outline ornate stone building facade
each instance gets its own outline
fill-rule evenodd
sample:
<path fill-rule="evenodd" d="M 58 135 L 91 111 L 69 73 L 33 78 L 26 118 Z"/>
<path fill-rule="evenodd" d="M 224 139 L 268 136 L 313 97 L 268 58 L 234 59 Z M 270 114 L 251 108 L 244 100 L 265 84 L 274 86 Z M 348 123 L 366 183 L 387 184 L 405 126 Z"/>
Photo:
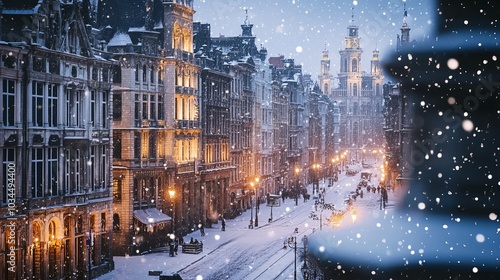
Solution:
<path fill-rule="evenodd" d="M 220 49 L 212 46 L 210 24 L 194 23 L 194 34 L 195 52 L 200 62 L 201 70 L 200 118 L 202 130 L 202 145 L 203 155 L 200 173 L 202 185 L 202 189 L 206 194 L 205 206 L 207 227 L 216 222 L 222 217 L 232 218 L 236 216 L 238 212 L 236 193 L 229 191 L 231 174 L 234 168 L 230 160 L 230 100 L 232 78 L 226 71 L 228 67 L 224 67 L 223 53 Z"/>
<path fill-rule="evenodd" d="M 355 25 L 354 20 L 348 27 L 348 36 L 345 37 L 345 48 L 339 51 L 340 55 L 340 71 L 338 75 L 339 82 L 337 87 L 332 90 L 332 94 L 330 98 L 338 105 L 340 112 L 340 120 L 339 143 L 340 149 L 349 150 L 349 159 L 352 161 L 362 161 L 362 149 L 376 147 L 383 141 L 383 102 L 382 87 L 383 77 L 381 70 L 378 50 L 373 51 L 373 56 L 371 62 L 371 72 L 367 73 L 361 70 L 361 55 L 363 51 L 360 44 L 361 39 L 358 33 L 359 27 Z"/>
<path fill-rule="evenodd" d="M 414 128 L 409 95 L 403 91 L 400 84 L 393 84 L 389 83 L 384 85 L 383 89 L 384 103 L 384 132 L 387 145 L 386 149 L 388 174 L 386 183 L 393 186 L 407 185 L 413 170 L 411 163 L 414 145 L 411 144 L 412 138 L 412 132 Z M 404 11 L 403 23 L 400 29 L 402 34 L 397 36 L 397 43 L 396 50 L 399 54 L 400 48 L 410 44 L 410 28 L 407 23 L 407 13 L 405 4 Z"/>
<path fill-rule="evenodd" d="M 212 47 L 219 49 L 226 64 L 225 72 L 232 78 L 230 89 L 230 159 L 233 167 L 230 182 L 229 192 L 232 196 L 232 202 L 236 209 L 244 210 L 253 206 L 252 198 L 255 192 L 259 193 L 260 184 L 255 185 L 255 178 L 260 178 L 260 150 L 261 104 L 256 95 L 255 79 L 261 54 L 266 53 L 264 49 L 258 50 L 255 44 L 256 37 L 252 34 L 252 26 L 247 19 L 241 26 L 243 33 L 239 36 L 220 36 L 211 38 Z M 254 188 L 249 184 L 254 181 Z"/>
<path fill-rule="evenodd" d="M 280 97 L 278 101 L 282 98 L 286 98 L 287 101 L 283 104 L 287 110 L 287 122 L 286 129 L 287 147 L 284 151 L 286 155 L 285 167 L 282 168 L 286 173 L 282 180 L 286 181 L 285 186 L 288 189 L 297 189 L 308 181 L 309 161 L 309 139 L 308 135 L 307 92 L 303 81 L 302 68 L 300 65 L 296 65 L 294 59 L 280 57 L 272 57 L 268 60 L 273 69 L 273 80 L 277 82 L 280 87 Z M 286 131 L 282 130 L 283 134 Z"/>
<path fill-rule="evenodd" d="M 110 271 L 114 266 L 111 251 L 113 245 L 111 179 L 111 104 L 112 66 L 110 54 L 96 50 L 92 44 L 87 31 L 84 11 L 86 6 L 79 3 L 60 1 L 2 1 L 0 7 L 1 15 L 0 74 L 2 86 L 0 105 L 2 112 L 0 116 L 0 155 L 2 159 L 0 219 L 0 279 L 89 279 Z"/>
<path fill-rule="evenodd" d="M 204 221 L 207 214 L 205 207 L 206 192 L 200 181 L 199 173 L 201 128 L 199 120 L 199 81 L 200 71 L 198 62 L 193 53 L 193 11 L 192 1 L 159 1 L 147 2 L 150 8 L 143 27 L 129 27 L 126 33 L 121 32 L 119 28 L 105 46 L 119 63 L 116 69 L 116 78 L 113 86 L 114 102 L 113 114 L 115 135 L 114 140 L 113 186 L 114 198 L 114 227 L 117 243 L 114 249 L 115 255 L 135 254 L 169 243 L 170 232 L 180 236 L 196 229 L 198 221 Z"/>

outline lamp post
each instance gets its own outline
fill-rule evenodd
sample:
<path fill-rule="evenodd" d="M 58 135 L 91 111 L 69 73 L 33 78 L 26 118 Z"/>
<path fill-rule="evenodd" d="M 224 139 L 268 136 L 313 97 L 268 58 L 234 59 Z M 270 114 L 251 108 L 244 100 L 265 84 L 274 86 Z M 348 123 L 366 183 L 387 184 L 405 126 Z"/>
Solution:
<path fill-rule="evenodd" d="M 253 201 L 252 196 L 250 192 L 250 198 L 251 214 L 251 218 L 250 220 L 249 229 L 252 229 L 253 227 L 253 204 L 252 199 Z M 250 185 L 253 192 L 254 189 L 254 183 L 252 182 L 250 182 Z"/>
<path fill-rule="evenodd" d="M 172 234 L 176 235 L 175 234 L 175 205 L 174 201 L 175 191 L 174 189 L 169 189 L 168 191 L 171 203 L 172 211 Z"/>
<path fill-rule="evenodd" d="M 256 184 L 255 192 L 256 196 L 256 206 L 255 223 L 255 227 L 258 227 L 258 222 L 259 204 L 260 204 L 259 197 L 260 190 L 259 187 L 259 178 L 257 177 L 255 178 Z"/>
<path fill-rule="evenodd" d="M 90 226 L 89 231 L 88 249 L 88 276 L 90 280 L 92 278 L 91 271 L 91 251 L 93 244 L 92 229 Z"/>
<path fill-rule="evenodd" d="M 269 222 L 272 222 L 273 218 L 273 206 L 274 200 L 271 205 L 271 210 L 270 215 Z"/>
<path fill-rule="evenodd" d="M 313 194 L 319 192 L 319 169 L 320 165 L 316 163 L 314 164 L 313 165 L 314 175 L 313 190 Z"/>
<path fill-rule="evenodd" d="M 288 237 L 286 241 L 284 241 L 284 249 L 287 249 L 287 246 L 294 250 L 294 280 L 298 279 L 297 278 L 297 268 L 296 264 L 297 260 L 297 241 L 295 236 L 290 236 L 292 237 Z"/>
<path fill-rule="evenodd" d="M 303 240 L 302 238 L 304 249 L 304 263 L 301 269 L 304 280 L 308 280 L 309 278 L 309 273 L 307 263 L 307 237 L 308 236 L 304 235 Z"/>
<path fill-rule="evenodd" d="M 295 186 L 295 199 L 296 207 L 298 204 L 299 187 L 299 174 L 300 170 L 299 167 L 296 167 L 295 170 L 296 181 Z"/>

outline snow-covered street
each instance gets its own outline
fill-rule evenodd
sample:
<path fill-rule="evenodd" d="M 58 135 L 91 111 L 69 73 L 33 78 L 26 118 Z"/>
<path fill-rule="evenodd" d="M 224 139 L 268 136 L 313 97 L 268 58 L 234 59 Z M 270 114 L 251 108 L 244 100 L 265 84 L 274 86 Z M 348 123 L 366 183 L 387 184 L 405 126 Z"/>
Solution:
<path fill-rule="evenodd" d="M 99 280 L 118 279 L 157 279 L 157 276 L 148 276 L 148 271 L 161 271 L 165 273 L 177 273 L 184 279 L 202 280 L 213 279 L 293 279 L 295 270 L 297 274 L 297 279 L 303 279 L 301 274 L 303 243 L 303 237 L 308 236 L 320 230 L 320 221 L 324 222 L 321 231 L 332 231 L 336 229 L 326 220 L 331 216 L 332 210 L 315 211 L 315 198 L 305 201 L 299 198 L 297 207 L 294 199 L 285 199 L 279 207 L 273 207 L 273 219 L 270 223 L 271 208 L 261 203 L 259 211 L 259 226 L 252 229 L 248 227 L 251 216 L 250 209 L 234 220 L 227 220 L 226 231 L 221 231 L 220 224 L 205 229 L 205 236 L 201 236 L 199 230 L 183 238 L 187 242 L 192 237 L 202 242 L 204 246 L 203 252 L 199 254 L 190 254 L 180 253 L 174 257 L 169 257 L 168 252 L 159 252 L 147 254 L 141 256 L 115 257 L 115 270 L 99 278 Z M 351 208 L 342 217 L 339 227 L 344 227 L 361 220 L 386 214 L 392 210 L 396 198 L 394 193 L 389 192 L 389 203 L 385 211 L 380 210 L 380 194 L 370 192 L 358 197 Z M 320 180 L 320 189 L 325 188 L 325 203 L 335 205 L 335 209 L 342 209 L 344 198 L 350 191 L 354 191 L 360 180 L 360 175 L 350 176 L 342 174 L 339 179 L 332 187 L 328 187 L 328 183 Z M 296 236 L 297 258 L 296 269 L 294 264 L 295 256 L 294 243 L 288 244 L 288 237 Z M 375 185 L 377 181 L 377 170 L 373 169 L 374 175 L 372 181 Z M 311 217 L 312 212 L 318 215 L 318 220 Z M 356 222 L 352 218 L 352 212 L 356 212 Z M 310 185 L 307 192 L 312 193 L 312 186 Z"/>

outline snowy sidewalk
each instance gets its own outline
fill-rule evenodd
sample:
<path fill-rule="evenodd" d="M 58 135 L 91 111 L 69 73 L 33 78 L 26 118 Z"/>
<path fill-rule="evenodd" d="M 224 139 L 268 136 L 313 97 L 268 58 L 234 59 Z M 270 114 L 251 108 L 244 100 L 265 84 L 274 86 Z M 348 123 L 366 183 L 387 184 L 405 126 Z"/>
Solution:
<path fill-rule="evenodd" d="M 138 256 L 114 257 L 115 270 L 98 278 L 100 280 L 118 279 L 122 280 L 133 279 L 158 279 L 158 276 L 148 276 L 149 271 L 161 271 L 166 274 L 171 273 L 178 273 L 182 276 L 184 270 L 196 264 L 205 258 L 209 257 L 216 250 L 225 244 L 239 240 L 243 234 L 254 231 L 258 228 L 268 227 L 279 221 L 285 221 L 294 215 L 294 211 L 313 211 L 315 199 L 305 202 L 300 198 L 296 207 L 294 199 L 287 199 L 278 207 L 273 207 L 273 221 L 269 222 L 272 208 L 260 203 L 258 216 L 259 220 L 259 227 L 248 229 L 251 216 L 251 210 L 246 211 L 234 219 L 226 219 L 226 231 L 221 231 L 220 224 L 214 224 L 212 228 L 205 228 L 205 236 L 201 236 L 199 231 L 192 232 L 183 238 L 186 243 L 192 238 L 203 242 L 203 252 L 196 254 L 190 254 L 182 253 L 180 248 L 177 256 L 170 257 L 167 248 L 162 252 L 156 252 Z M 368 218 L 374 215 L 386 214 L 393 209 L 398 196 L 391 191 L 389 195 L 389 201 L 384 211 L 380 211 L 380 193 L 366 193 L 362 198 L 358 197 L 352 208 L 343 215 L 340 226 L 354 223 L 351 219 L 353 210 L 357 213 L 357 220 Z M 325 188 L 325 203 L 340 205 L 343 201 L 345 192 L 355 190 L 359 181 L 358 177 L 342 175 L 332 187 L 328 187 L 326 182 L 320 181 L 320 189 Z M 323 230 L 336 230 L 325 221 L 330 211 L 324 210 L 322 219 L 323 223 Z M 319 231 L 319 222 L 310 218 L 309 227 Z M 308 185 L 308 192 L 312 195 L 312 186 Z M 256 215 L 254 204 L 253 215 L 254 220 Z"/>
<path fill-rule="evenodd" d="M 259 211 L 259 226 L 252 229 L 247 229 L 251 218 L 251 211 L 247 210 L 234 219 L 226 219 L 226 230 L 221 232 L 220 223 L 214 225 L 210 228 L 205 228 L 205 236 L 201 236 L 200 231 L 196 231 L 184 236 L 184 241 L 188 243 L 191 237 L 203 243 L 203 252 L 196 254 L 190 254 L 182 253 L 180 247 L 178 255 L 174 257 L 170 257 L 167 248 L 159 248 L 154 251 L 165 251 L 151 253 L 138 256 L 127 256 L 123 257 L 119 256 L 114 256 L 115 270 L 98 278 L 99 280 L 120 279 L 158 279 L 158 276 L 148 276 L 148 271 L 161 271 L 164 273 L 178 273 L 190 266 L 194 265 L 202 259 L 208 256 L 215 250 L 226 243 L 236 240 L 241 235 L 241 231 L 251 231 L 269 225 L 269 219 L 271 212 L 271 207 L 266 206 L 266 204 L 260 204 Z M 273 222 L 291 215 L 297 209 L 301 207 L 310 207 L 312 199 L 305 204 L 302 199 L 297 200 L 299 205 L 295 206 L 295 200 L 291 199 L 287 199 L 278 207 L 273 207 Z M 255 205 L 254 204 L 253 215 L 255 220 Z M 312 187 L 308 187 L 311 193 Z"/>

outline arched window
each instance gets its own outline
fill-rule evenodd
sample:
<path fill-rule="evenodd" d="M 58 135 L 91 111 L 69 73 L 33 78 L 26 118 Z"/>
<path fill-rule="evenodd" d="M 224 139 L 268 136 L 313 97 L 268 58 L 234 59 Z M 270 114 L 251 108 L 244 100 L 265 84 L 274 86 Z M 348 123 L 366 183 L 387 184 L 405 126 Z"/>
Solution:
<path fill-rule="evenodd" d="M 380 96 L 380 84 L 377 83 L 375 89 L 376 87 L 376 96 Z"/>
<path fill-rule="evenodd" d="M 347 72 L 348 70 L 348 62 L 347 58 L 345 59 L 344 59 L 343 63 L 343 67 L 342 72 Z"/>
<path fill-rule="evenodd" d="M 150 82 L 152 85 L 155 81 L 154 80 L 155 71 L 155 67 L 153 66 L 151 66 L 150 73 Z"/>
<path fill-rule="evenodd" d="M 352 137 L 352 143 L 357 145 L 359 140 L 359 127 L 358 122 L 354 122 L 353 126 Z"/>
<path fill-rule="evenodd" d="M 42 227 L 42 224 L 37 221 L 33 223 L 33 230 L 32 241 L 34 246 L 33 249 L 33 255 L 36 256 L 41 256 Z M 41 268 L 43 265 L 42 261 L 40 257 L 33 257 L 33 270 L 32 274 L 34 279 L 42 279 L 42 272 Z"/>
<path fill-rule="evenodd" d="M 163 68 L 160 66 L 158 69 L 158 84 L 163 84 L 163 78 L 164 80 L 163 76 L 164 78 Z"/>
<path fill-rule="evenodd" d="M 181 49 L 182 43 L 181 44 L 182 36 L 182 32 L 180 27 L 177 23 L 173 25 L 175 26 L 174 27 L 172 39 L 172 48 L 175 49 Z"/>
<path fill-rule="evenodd" d="M 113 231 L 120 231 L 120 219 L 119 214 L 115 213 L 113 215 Z"/>
<path fill-rule="evenodd" d="M 353 86 L 353 94 L 352 92 L 353 96 L 358 96 L 358 87 L 356 83 L 354 83 Z"/>
<path fill-rule="evenodd" d="M 358 63 L 356 58 L 353 58 L 351 62 L 352 64 L 352 72 L 357 72 L 358 70 L 358 65 L 357 65 Z"/>
<path fill-rule="evenodd" d="M 55 221 L 51 221 L 49 225 L 49 238 L 50 240 L 54 240 L 57 236 L 56 231 L 56 225 Z"/>
<path fill-rule="evenodd" d="M 182 49 L 187 52 L 191 52 L 192 47 L 191 40 L 191 34 L 188 29 L 183 28 L 182 32 L 183 38 L 183 47 Z"/>
<path fill-rule="evenodd" d="M 33 225 L 33 242 L 36 243 L 41 242 L 42 232 L 42 226 L 40 222 L 34 222 Z"/>

